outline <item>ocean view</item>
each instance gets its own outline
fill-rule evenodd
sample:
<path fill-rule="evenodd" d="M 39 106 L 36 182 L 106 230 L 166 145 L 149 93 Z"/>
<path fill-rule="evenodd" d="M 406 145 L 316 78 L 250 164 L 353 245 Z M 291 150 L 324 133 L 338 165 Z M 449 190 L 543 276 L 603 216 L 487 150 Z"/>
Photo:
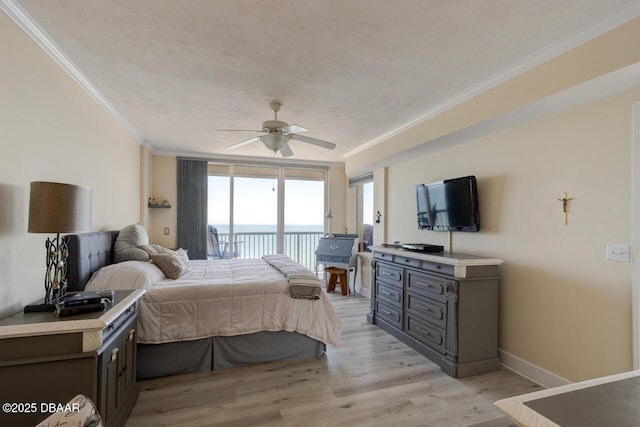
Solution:
<path fill-rule="evenodd" d="M 229 225 L 219 226 L 215 224 L 211 224 L 217 229 L 219 241 L 226 245 L 225 249 L 233 258 L 259 258 L 264 255 L 277 253 L 276 225 L 267 225 L 243 224 L 234 226 L 234 232 L 233 243 L 229 242 Z M 323 225 L 294 225 L 285 227 L 284 244 L 284 253 L 311 270 L 315 269 L 315 251 L 323 231 Z"/>

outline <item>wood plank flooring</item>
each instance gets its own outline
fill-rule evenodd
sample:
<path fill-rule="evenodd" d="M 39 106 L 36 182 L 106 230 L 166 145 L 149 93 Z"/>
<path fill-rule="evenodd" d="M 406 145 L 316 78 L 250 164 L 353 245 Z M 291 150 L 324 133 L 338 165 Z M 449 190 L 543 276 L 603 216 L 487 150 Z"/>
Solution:
<path fill-rule="evenodd" d="M 340 349 L 328 348 L 326 356 L 319 358 L 266 364 L 235 368 L 204 374 L 192 374 L 140 381 L 140 396 L 126 427 L 149 426 L 359 426 L 508 427 L 512 425 L 493 404 L 495 400 L 540 389 L 537 385 L 504 368 L 498 372 L 462 379 L 454 379 L 443 373 L 438 366 L 375 326 L 366 323 L 366 314 L 369 309 L 369 299 L 358 295 L 342 297 L 338 292 L 329 294 L 343 323 L 343 332 Z"/>

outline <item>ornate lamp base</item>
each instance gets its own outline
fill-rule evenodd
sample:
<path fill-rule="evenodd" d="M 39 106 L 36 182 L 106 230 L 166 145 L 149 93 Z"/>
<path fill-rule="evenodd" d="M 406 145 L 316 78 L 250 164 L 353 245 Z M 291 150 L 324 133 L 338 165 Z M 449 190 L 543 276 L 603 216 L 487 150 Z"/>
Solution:
<path fill-rule="evenodd" d="M 64 238 L 60 238 L 59 232 L 53 240 L 48 238 L 46 242 L 46 247 L 47 251 L 46 258 L 46 270 L 44 283 L 45 291 L 45 304 L 50 304 L 54 302 L 59 298 L 66 293 L 67 283 L 67 271 L 68 245 Z"/>

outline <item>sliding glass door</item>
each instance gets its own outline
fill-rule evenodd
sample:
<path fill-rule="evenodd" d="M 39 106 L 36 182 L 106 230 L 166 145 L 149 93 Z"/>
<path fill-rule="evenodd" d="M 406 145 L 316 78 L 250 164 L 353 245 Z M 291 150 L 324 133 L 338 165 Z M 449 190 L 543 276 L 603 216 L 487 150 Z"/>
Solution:
<path fill-rule="evenodd" d="M 315 271 L 315 250 L 318 246 L 318 242 L 324 231 L 324 220 L 325 182 L 324 171 L 297 169 L 284 169 L 284 253 L 293 259 Z"/>
<path fill-rule="evenodd" d="M 277 169 L 271 167 L 235 166 L 233 168 L 233 239 L 230 243 L 231 256 L 238 258 L 259 258 L 267 254 L 276 253 L 277 245 L 278 217 L 278 206 Z"/>
<path fill-rule="evenodd" d="M 325 204 L 325 169 L 296 168 L 279 166 L 247 165 L 229 164 L 231 165 L 209 164 L 209 231 L 217 234 L 210 235 L 212 258 L 259 258 L 265 254 L 284 253 L 311 269 L 315 269 L 315 249 L 323 232 Z"/>

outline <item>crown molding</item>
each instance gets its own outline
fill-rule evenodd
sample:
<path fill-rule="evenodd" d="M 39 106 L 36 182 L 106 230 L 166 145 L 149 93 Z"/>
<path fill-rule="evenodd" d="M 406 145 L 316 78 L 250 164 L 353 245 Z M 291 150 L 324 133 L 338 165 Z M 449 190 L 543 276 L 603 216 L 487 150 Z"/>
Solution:
<path fill-rule="evenodd" d="M 95 86 L 78 68 L 55 43 L 48 35 L 16 1 L 12 0 L 0 0 L 0 9 L 12 20 L 46 53 L 99 105 L 141 146 L 143 143 L 143 139 L 132 126 L 117 110 Z"/>
<path fill-rule="evenodd" d="M 510 80 L 521 74 L 538 66 L 571 50 L 635 18 L 640 16 L 640 2 L 610 15 L 605 15 L 601 21 L 595 25 L 584 29 L 570 37 L 532 54 L 514 66 L 501 72 L 478 84 L 472 86 L 454 96 L 447 101 L 403 125 L 369 141 L 344 155 L 346 159 L 350 158 L 403 132 L 421 123 L 429 120 L 452 108 L 465 102 L 486 91 Z"/>
<path fill-rule="evenodd" d="M 330 161 L 317 161 L 302 159 L 275 157 L 248 156 L 219 154 L 200 152 L 161 150 L 155 150 L 154 155 L 173 157 L 181 157 L 213 161 L 218 161 L 234 163 L 248 163 L 272 166 L 276 165 L 279 166 L 284 165 L 293 166 L 324 167 L 328 168 L 333 167 L 344 167 L 345 163 Z"/>

